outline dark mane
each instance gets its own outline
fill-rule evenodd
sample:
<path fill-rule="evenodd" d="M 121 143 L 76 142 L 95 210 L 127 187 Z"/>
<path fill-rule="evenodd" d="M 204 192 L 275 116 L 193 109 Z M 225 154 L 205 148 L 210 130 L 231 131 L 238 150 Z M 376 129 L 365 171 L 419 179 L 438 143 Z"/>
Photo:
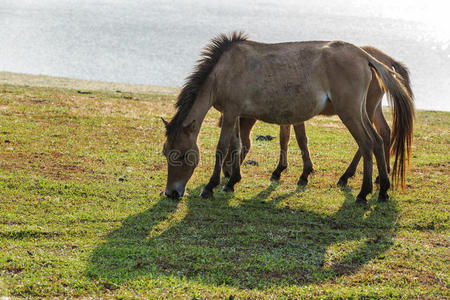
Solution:
<path fill-rule="evenodd" d="M 223 53 L 227 51 L 235 42 L 247 40 L 247 36 L 242 32 L 233 32 L 230 37 L 224 34 L 221 34 L 214 38 L 204 49 L 201 54 L 202 57 L 197 61 L 197 64 L 192 74 L 186 78 L 186 81 L 179 95 L 175 106 L 177 110 L 176 114 L 166 126 L 166 136 L 168 137 L 175 138 L 180 131 L 183 122 L 187 116 L 191 109 L 200 89 L 219 60 Z"/>

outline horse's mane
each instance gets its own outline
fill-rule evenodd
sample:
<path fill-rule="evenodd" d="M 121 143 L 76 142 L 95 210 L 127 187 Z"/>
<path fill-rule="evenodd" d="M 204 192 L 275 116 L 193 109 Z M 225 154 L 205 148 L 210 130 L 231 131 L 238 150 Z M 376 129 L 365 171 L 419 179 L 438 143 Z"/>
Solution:
<path fill-rule="evenodd" d="M 234 32 L 229 36 L 221 34 L 211 40 L 211 41 L 204 49 L 201 54 L 201 58 L 197 62 L 197 64 L 192 74 L 186 78 L 186 81 L 182 88 L 175 105 L 177 111 L 175 115 L 166 126 L 166 136 L 168 137 L 175 138 L 179 133 L 183 122 L 189 113 L 202 86 L 217 63 L 224 52 L 226 52 L 231 46 L 235 42 L 247 40 L 247 36 L 242 32 Z"/>

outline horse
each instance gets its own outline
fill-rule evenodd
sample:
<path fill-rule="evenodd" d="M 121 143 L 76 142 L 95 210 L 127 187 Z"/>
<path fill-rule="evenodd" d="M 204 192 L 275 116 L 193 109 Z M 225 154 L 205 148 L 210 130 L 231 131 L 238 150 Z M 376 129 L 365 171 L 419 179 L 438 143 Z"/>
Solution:
<path fill-rule="evenodd" d="M 378 133 L 382 137 L 385 154 L 385 158 L 387 165 L 387 172 L 390 173 L 390 160 L 391 144 L 396 145 L 403 143 L 404 135 L 399 134 L 397 129 L 401 124 L 393 123 L 393 136 L 396 140 L 391 142 L 391 130 L 383 114 L 380 100 L 386 92 L 376 76 L 376 74 L 372 74 L 372 79 L 369 86 L 366 103 L 366 108 L 369 118 L 373 122 Z M 307 143 L 308 141 L 304 122 L 293 125 L 297 142 L 302 153 L 303 169 L 302 173 L 297 183 L 300 186 L 305 186 L 308 182 L 308 177 L 313 171 L 313 164 L 311 160 Z M 375 47 L 369 46 L 363 46 L 362 49 L 387 66 L 389 66 L 402 76 L 406 88 L 412 99 L 414 98 L 411 86 L 409 72 L 406 66 Z M 287 153 L 290 136 L 291 125 L 281 125 L 279 137 L 280 149 L 278 165 L 272 173 L 270 181 L 279 181 L 282 172 L 287 168 Z M 251 131 L 256 122 L 256 119 L 246 118 L 240 118 L 240 135 L 242 147 L 240 160 L 241 164 L 244 160 L 251 147 L 251 141 L 250 137 Z M 357 150 L 351 163 L 344 173 L 339 179 L 337 185 L 345 187 L 349 178 L 355 174 L 357 166 L 361 158 L 361 152 Z M 398 177 L 405 178 L 405 174 L 399 175 L 406 170 L 397 168 L 403 165 L 402 161 L 398 162 L 402 157 L 399 152 L 402 149 L 398 147 L 392 147 L 392 155 L 395 156 L 394 171 L 392 175 L 392 181 L 398 181 Z M 230 177 L 231 173 L 231 153 L 229 152 L 226 157 L 223 166 L 223 172 L 225 177 Z M 319 114 L 328 116 L 335 115 L 333 107 L 330 105 Z M 404 180 L 400 182 L 403 190 L 405 185 Z M 379 184 L 379 176 L 374 182 Z M 218 122 L 221 127 L 222 118 Z M 393 115 L 397 114 L 394 110 Z M 399 120 L 397 117 L 393 120 Z"/>
<path fill-rule="evenodd" d="M 390 187 L 382 139 L 373 127 L 366 110 L 366 97 L 373 74 L 379 77 L 385 88 L 391 96 L 395 107 L 398 111 L 399 132 L 406 136 L 405 143 L 399 146 L 406 148 L 403 154 L 410 155 L 413 129 L 414 107 L 412 99 L 403 83 L 404 79 L 397 73 L 357 46 L 343 41 L 312 41 L 269 44 L 249 40 L 243 32 L 235 32 L 229 36 L 222 34 L 212 39 L 202 52 L 202 57 L 182 88 L 175 105 L 177 110 L 170 122 L 163 120 L 166 131 L 166 140 L 163 146 L 163 151 L 168 163 L 168 174 L 165 192 L 167 196 L 176 198 L 184 195 L 185 187 L 200 159 L 197 140 L 201 125 L 208 111 L 213 107 L 222 113 L 223 119 L 219 140 L 216 148 L 214 170 L 209 181 L 203 189 L 200 197 L 207 198 L 213 197 L 213 189 L 220 184 L 220 176 L 224 157 L 230 148 L 233 162 L 231 175 L 223 190 L 233 192 L 235 184 L 241 180 L 240 167 L 240 137 L 239 118 L 246 117 L 280 125 L 299 124 L 321 113 L 330 103 L 357 143 L 364 161 L 364 173 L 361 189 L 356 198 L 356 203 L 367 203 L 366 196 L 372 192 L 372 154 L 375 155 L 380 181 L 378 201 L 387 201 L 389 197 L 387 192 Z"/>

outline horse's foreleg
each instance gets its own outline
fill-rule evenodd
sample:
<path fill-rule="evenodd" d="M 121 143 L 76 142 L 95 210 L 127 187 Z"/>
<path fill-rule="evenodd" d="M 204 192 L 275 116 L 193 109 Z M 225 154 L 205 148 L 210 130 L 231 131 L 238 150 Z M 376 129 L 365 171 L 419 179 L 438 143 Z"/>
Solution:
<path fill-rule="evenodd" d="M 203 190 L 201 194 L 202 198 L 210 198 L 213 194 L 213 190 L 216 186 L 220 184 L 220 174 L 224 157 L 229 147 L 231 138 L 233 134 L 233 130 L 238 119 L 236 116 L 232 116 L 224 114 L 222 126 L 219 141 L 216 150 L 215 160 L 216 159 L 213 173 L 208 183 Z"/>
<path fill-rule="evenodd" d="M 297 184 L 301 186 L 303 186 L 307 184 L 309 174 L 313 172 L 313 164 L 311 160 L 307 142 L 308 141 L 305 128 L 305 124 L 301 122 L 301 124 L 294 125 L 294 129 L 297 141 L 301 151 L 302 155 L 303 167 L 303 171 Z"/>
<path fill-rule="evenodd" d="M 280 151 L 279 160 L 278 164 L 276 168 L 273 172 L 270 179 L 271 180 L 279 181 L 281 174 L 287 167 L 287 153 L 290 136 L 290 129 L 291 125 L 280 125 Z"/>
<path fill-rule="evenodd" d="M 256 122 L 256 119 L 248 118 L 239 118 L 240 135 L 241 143 L 241 150 L 240 161 L 241 165 L 250 149 L 251 145 L 251 140 L 250 135 L 253 127 Z M 233 161 L 230 150 L 229 150 L 224 162 L 223 167 L 223 172 L 225 177 L 230 177 L 232 172 L 232 165 Z"/>
<path fill-rule="evenodd" d="M 241 162 L 241 145 L 239 125 L 240 122 L 236 122 L 236 125 L 233 131 L 232 138 L 231 136 L 230 146 L 228 154 L 232 160 L 232 170 L 230 178 L 226 185 L 222 189 L 227 192 L 230 191 L 234 191 L 234 185 L 241 180 L 240 168 Z"/>
<path fill-rule="evenodd" d="M 256 122 L 256 119 L 248 118 L 240 118 L 240 137 L 242 144 L 240 160 L 241 165 L 244 160 L 250 149 L 251 145 L 251 131 Z"/>

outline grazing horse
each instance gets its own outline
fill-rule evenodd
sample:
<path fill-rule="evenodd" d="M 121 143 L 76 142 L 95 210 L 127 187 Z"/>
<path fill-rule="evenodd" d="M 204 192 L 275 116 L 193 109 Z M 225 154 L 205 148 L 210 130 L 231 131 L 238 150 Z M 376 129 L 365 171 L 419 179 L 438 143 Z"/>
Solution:
<path fill-rule="evenodd" d="M 370 120 L 372 120 L 383 141 L 388 174 L 390 171 L 391 131 L 386 121 L 382 112 L 381 99 L 385 92 L 383 85 L 373 72 L 368 92 L 366 102 L 366 110 Z M 307 142 L 307 137 L 304 123 L 294 124 L 295 135 L 302 154 L 303 166 L 303 171 L 298 181 L 298 185 L 302 186 L 307 184 L 309 174 L 313 172 L 313 164 L 310 157 Z M 393 68 L 396 72 L 400 74 L 404 80 L 404 84 L 412 99 L 413 93 L 411 87 L 408 70 L 406 66 L 376 48 L 369 46 L 365 46 L 360 48 L 362 49 L 384 64 Z M 290 125 L 280 125 L 280 151 L 278 164 L 271 176 L 271 180 L 279 180 L 282 172 L 287 168 L 287 152 L 290 135 Z M 253 127 L 257 120 L 243 117 L 239 119 L 240 125 L 240 136 L 242 145 L 241 154 L 241 163 L 243 162 L 251 146 L 250 134 Z M 405 175 L 400 173 L 406 170 L 398 168 L 404 164 L 404 161 L 398 161 L 406 157 L 400 155 L 399 151 L 405 151 L 405 148 L 393 147 L 392 151 L 395 158 L 394 169 L 392 176 L 393 181 L 397 181 L 400 177 L 403 189 Z M 357 151 L 351 163 L 345 172 L 338 181 L 338 185 L 345 186 L 349 178 L 355 174 L 357 166 L 361 158 L 361 152 Z M 392 145 L 405 144 L 406 135 L 398 134 L 398 128 L 400 124 L 394 123 L 393 128 L 395 141 L 392 141 Z M 226 157 L 223 167 L 223 172 L 226 178 L 231 175 L 231 153 L 229 152 Z M 335 115 L 333 108 L 330 103 L 320 115 Z"/>
<path fill-rule="evenodd" d="M 164 121 L 166 128 L 166 140 L 163 147 L 163 152 L 168 162 L 168 176 L 165 193 L 172 198 L 184 195 L 185 187 L 199 161 L 199 152 L 197 140 L 201 125 L 208 111 L 213 107 L 220 111 L 223 115 L 221 131 L 215 155 L 216 159 L 213 174 L 201 194 L 204 199 L 213 196 L 213 189 L 220 184 L 220 176 L 224 158 L 229 148 L 233 156 L 232 172 L 229 180 L 224 187 L 224 191 L 232 191 L 235 184 L 241 180 L 240 167 L 240 140 L 239 117 L 246 117 L 280 125 L 297 124 L 305 121 L 322 112 L 330 104 L 348 129 L 356 141 L 364 161 L 364 174 L 361 190 L 356 198 L 356 202 L 365 203 L 367 195 L 372 192 L 372 154 L 375 154 L 380 181 L 379 201 L 386 201 L 388 197 L 387 191 L 390 186 L 382 140 L 373 127 L 366 110 L 366 97 L 373 74 L 380 77 L 384 86 L 391 96 L 394 106 L 401 112 L 393 117 L 399 117 L 399 132 L 409 137 L 406 142 L 406 148 L 410 149 L 412 134 L 414 109 L 412 99 L 404 85 L 401 76 L 357 46 L 340 41 L 319 41 L 267 44 L 250 41 L 241 33 L 233 33 L 233 36 L 220 35 L 212 40 L 205 50 L 195 70 L 188 78 L 180 93 L 176 104 L 177 112 L 170 122 Z"/>

